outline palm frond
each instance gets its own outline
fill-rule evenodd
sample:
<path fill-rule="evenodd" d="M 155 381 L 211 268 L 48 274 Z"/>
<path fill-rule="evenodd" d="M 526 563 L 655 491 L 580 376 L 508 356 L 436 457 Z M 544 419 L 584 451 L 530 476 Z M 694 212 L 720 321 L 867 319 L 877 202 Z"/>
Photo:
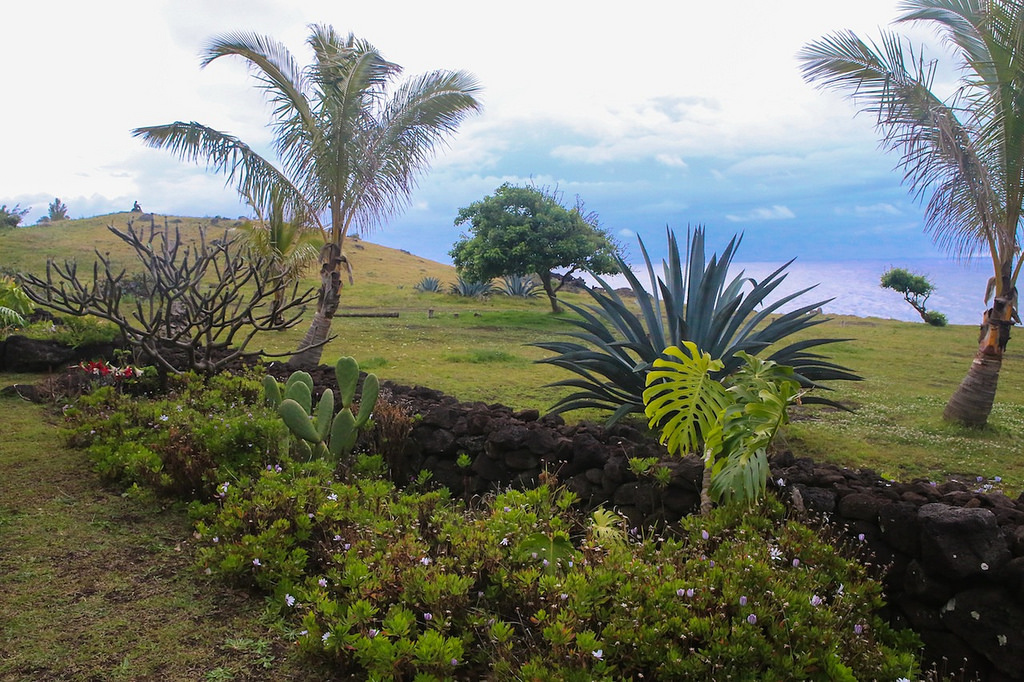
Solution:
<path fill-rule="evenodd" d="M 905 0 L 898 21 L 924 23 L 933 27 L 963 64 L 960 87 L 945 101 L 934 93 L 935 64 L 893 32 L 883 32 L 879 44 L 865 42 L 851 32 L 836 33 L 806 45 L 800 54 L 805 79 L 821 87 L 845 92 L 862 111 L 875 114 L 885 149 L 901 154 L 898 166 L 912 195 L 926 201 L 926 227 L 937 244 L 956 258 L 966 259 L 981 250 L 990 252 L 1001 291 L 1006 285 L 1001 274 L 1017 256 L 1024 189 L 1024 45 L 1024 4 L 1016 0 Z"/>
<path fill-rule="evenodd" d="M 279 194 L 292 213 L 313 214 L 302 194 L 281 171 L 239 139 L 195 122 L 176 122 L 171 124 L 133 129 L 132 135 L 141 139 L 150 147 L 166 149 L 184 161 L 196 163 L 205 162 L 208 169 L 227 175 L 226 183 L 234 185 L 239 193 L 253 206 L 265 207 L 270 205 L 274 193 Z"/>

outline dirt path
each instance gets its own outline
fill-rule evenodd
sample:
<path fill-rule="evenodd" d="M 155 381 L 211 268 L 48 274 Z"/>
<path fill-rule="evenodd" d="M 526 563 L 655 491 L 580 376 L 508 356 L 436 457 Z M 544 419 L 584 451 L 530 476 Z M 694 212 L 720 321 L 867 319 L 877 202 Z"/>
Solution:
<path fill-rule="evenodd" d="M 38 406 L 13 398 L 0 398 L 0 680 L 186 680 L 315 679 L 319 677 L 292 657 L 282 639 L 260 624 L 261 600 L 202 580 L 192 567 L 191 529 L 184 511 L 135 501 L 101 485 L 83 452 L 66 449 L 61 443 L 56 423 L 59 417 Z"/>

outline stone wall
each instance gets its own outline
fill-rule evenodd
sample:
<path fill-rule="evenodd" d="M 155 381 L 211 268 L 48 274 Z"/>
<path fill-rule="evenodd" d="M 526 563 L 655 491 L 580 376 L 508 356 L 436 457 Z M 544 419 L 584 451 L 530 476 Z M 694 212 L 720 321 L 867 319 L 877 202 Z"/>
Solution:
<path fill-rule="evenodd" d="M 15 373 L 34 373 L 62 371 L 69 366 L 84 361 L 96 359 L 112 359 L 116 345 L 112 343 L 96 343 L 73 347 L 57 341 L 34 339 L 18 335 L 13 335 L 0 341 L 0 371 Z"/>
<path fill-rule="evenodd" d="M 998 492 L 980 492 L 961 482 L 888 483 L 871 471 L 853 471 L 786 454 L 773 460 L 771 486 L 788 503 L 793 513 L 811 523 L 819 523 L 834 542 L 859 558 L 884 583 L 890 621 L 916 630 L 924 640 L 926 661 L 951 674 L 966 667 L 967 679 L 1024 680 L 1024 494 L 1015 501 Z M 529 487 L 547 471 L 577 494 L 586 507 L 611 506 L 637 527 L 672 522 L 698 509 L 702 464 L 696 457 L 667 460 L 672 476 L 667 488 L 632 473 L 627 463 L 630 457 L 663 457 L 664 449 L 646 434 L 622 424 L 607 430 L 593 424 L 566 425 L 558 416 L 540 416 L 536 410 L 515 411 L 505 406 L 461 402 L 431 389 L 403 387 L 384 383 L 393 401 L 404 405 L 414 422 L 403 451 L 392 459 L 392 469 L 405 481 L 424 468 L 432 472 L 434 480 L 467 497 L 508 485 Z M 456 460 L 464 453 L 471 463 L 464 469 Z"/>

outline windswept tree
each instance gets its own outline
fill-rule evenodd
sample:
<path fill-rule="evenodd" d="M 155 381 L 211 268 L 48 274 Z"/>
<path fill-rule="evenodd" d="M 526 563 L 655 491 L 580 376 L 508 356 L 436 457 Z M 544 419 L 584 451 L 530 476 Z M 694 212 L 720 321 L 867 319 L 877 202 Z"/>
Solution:
<path fill-rule="evenodd" d="M 611 274 L 619 271 L 615 258 L 619 250 L 613 239 L 599 225 L 595 214 L 585 211 L 580 203 L 570 209 L 564 206 L 556 193 L 529 186 L 525 187 L 503 184 L 491 195 L 460 209 L 455 225 L 469 224 L 469 234 L 463 234 L 450 252 L 457 270 L 472 280 L 481 281 L 508 275 L 537 274 L 554 312 L 560 312 L 556 295 L 572 272 L 585 269 L 598 274 Z M 555 285 L 553 269 L 565 269 Z"/>
<path fill-rule="evenodd" d="M 11 228 L 18 227 L 24 217 L 31 209 L 23 209 L 17 204 L 9 209 L 5 203 L 4 205 L 0 205 L 0 228 Z"/>
<path fill-rule="evenodd" d="M 906 302 L 914 308 L 925 322 L 933 326 L 944 326 L 948 323 L 946 316 L 939 312 L 927 310 L 926 305 L 927 300 L 936 288 L 925 275 L 918 275 L 902 268 L 891 267 L 880 277 L 880 286 L 900 293 Z"/>
<path fill-rule="evenodd" d="M 447 142 L 467 116 L 479 110 L 477 81 L 462 71 L 433 71 L 392 86 L 402 67 L 384 59 L 376 47 L 350 34 L 344 38 L 329 26 L 313 25 L 307 42 L 315 54 L 313 63 L 301 69 L 285 46 L 271 38 L 247 33 L 231 33 L 214 38 L 202 54 L 202 67 L 223 56 L 237 56 L 247 61 L 257 82 L 273 106 L 274 147 L 280 164 L 276 165 L 237 138 L 195 122 L 140 128 L 132 132 L 151 146 L 168 149 L 185 161 L 205 161 L 210 169 L 227 174 L 228 180 L 251 205 L 268 208 L 275 192 L 281 199 L 287 221 L 305 215 L 330 236 L 319 253 L 321 282 L 317 308 L 310 327 L 291 363 L 317 364 L 339 305 L 343 271 L 349 268 L 343 245 L 350 229 L 366 232 L 379 226 L 406 205 L 418 179 L 438 149 Z"/>
<path fill-rule="evenodd" d="M 946 406 L 943 416 L 950 420 L 977 426 L 986 424 L 993 404 L 1004 351 L 1017 318 L 1017 280 L 1020 273 L 1021 216 L 1024 205 L 1024 2 L 1017 0 L 904 0 L 898 23 L 921 22 L 932 26 L 954 52 L 962 71 L 959 84 L 951 97 L 942 98 L 936 87 L 936 61 L 924 58 L 922 50 L 914 50 L 904 38 L 892 32 L 883 32 L 879 43 L 865 41 L 849 31 L 835 33 L 804 46 L 799 56 L 806 80 L 846 93 L 862 111 L 875 115 L 884 148 L 900 153 L 899 165 L 911 194 L 927 198 L 926 227 L 937 243 L 955 257 L 965 259 L 981 251 L 991 258 L 993 304 L 984 314 L 979 346 L 967 375 Z"/>

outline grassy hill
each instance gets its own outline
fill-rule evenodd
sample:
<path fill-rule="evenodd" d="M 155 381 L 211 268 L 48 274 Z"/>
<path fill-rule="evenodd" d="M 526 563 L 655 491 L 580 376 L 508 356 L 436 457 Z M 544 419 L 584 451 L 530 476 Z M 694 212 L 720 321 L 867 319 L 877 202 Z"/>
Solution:
<path fill-rule="evenodd" d="M 943 423 L 940 411 L 966 372 L 974 353 L 977 332 L 975 327 L 953 326 L 944 328 L 873 318 L 838 317 L 814 329 L 813 334 L 852 339 L 830 348 L 835 360 L 863 375 L 865 382 L 837 386 L 834 397 L 855 408 L 852 413 L 800 408 L 783 441 L 797 453 L 854 467 L 870 467 L 892 478 L 907 479 L 919 476 L 937 480 L 952 476 L 1002 478 L 1001 487 L 1016 495 L 1024 486 L 1024 340 L 1014 339 L 1005 358 L 996 405 L 989 427 L 978 432 Z M 565 391 L 543 385 L 569 377 L 564 370 L 534 363 L 547 352 L 525 345 L 569 329 L 562 316 L 551 315 L 545 299 L 511 299 L 499 295 L 483 301 L 444 294 L 420 293 L 413 287 L 425 276 L 437 277 L 447 285 L 455 280 L 454 268 L 363 240 L 352 240 L 346 250 L 354 270 L 355 284 L 342 290 L 342 312 L 399 312 L 399 318 L 336 318 L 332 331 L 338 336 L 324 349 L 324 363 L 349 354 L 382 378 L 441 389 L 462 399 L 504 403 L 517 408 L 549 408 Z M 106 227 L 111 224 L 122 228 L 134 214 L 123 213 L 0 232 L 0 270 L 41 271 L 47 258 L 75 258 L 82 267 L 92 264 L 96 248 L 131 270 L 127 249 Z M 235 220 L 135 216 L 137 225 L 178 227 L 187 239 L 203 224 L 215 231 L 234 228 Z M 256 346 L 272 353 L 286 353 L 296 347 L 306 327 L 305 322 L 293 330 L 258 337 Z M 586 302 L 585 294 L 565 294 L 566 300 Z M 310 277 L 303 283 L 311 288 L 317 283 Z"/>

